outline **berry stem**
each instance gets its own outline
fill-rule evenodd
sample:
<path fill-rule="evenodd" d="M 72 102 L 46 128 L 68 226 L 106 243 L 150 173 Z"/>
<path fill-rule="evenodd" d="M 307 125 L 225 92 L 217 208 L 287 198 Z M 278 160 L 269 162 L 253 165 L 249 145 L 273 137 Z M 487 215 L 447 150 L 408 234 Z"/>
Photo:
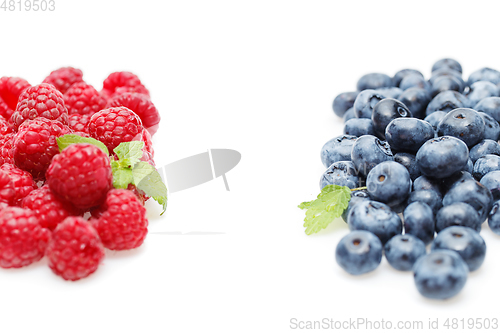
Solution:
<path fill-rule="evenodd" d="M 352 189 L 351 188 L 351 192 L 362 190 L 367 190 L 367 188 L 365 185 L 364 187 L 360 187 Z"/>

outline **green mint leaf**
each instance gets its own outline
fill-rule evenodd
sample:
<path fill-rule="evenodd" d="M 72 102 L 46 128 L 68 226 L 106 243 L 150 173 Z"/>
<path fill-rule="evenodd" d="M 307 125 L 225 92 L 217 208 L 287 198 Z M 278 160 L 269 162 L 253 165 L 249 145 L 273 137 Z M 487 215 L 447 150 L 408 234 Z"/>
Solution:
<path fill-rule="evenodd" d="M 331 185 L 327 185 L 322 190 L 315 200 L 301 203 L 298 207 L 301 209 L 307 209 L 304 221 L 305 233 L 309 235 L 316 233 L 325 228 L 335 219 L 341 216 L 345 209 L 346 209 L 351 198 L 351 191 L 349 187 L 345 186 Z"/>
<path fill-rule="evenodd" d="M 127 188 L 129 184 L 133 182 L 133 177 L 132 170 L 130 169 L 118 169 L 113 171 L 113 186 L 118 189 L 125 189 Z"/>
<path fill-rule="evenodd" d="M 113 151 L 118 156 L 121 165 L 125 167 L 128 166 L 132 167 L 139 162 L 143 154 L 144 142 L 140 141 L 132 141 L 130 142 L 123 142 L 118 145 Z"/>
<path fill-rule="evenodd" d="M 74 134 L 66 134 L 56 139 L 57 141 L 58 147 L 60 152 L 71 144 L 84 143 L 92 144 L 98 147 L 102 150 L 109 156 L 109 152 L 106 146 L 101 142 L 95 139 L 91 138 L 87 138 Z"/>
<path fill-rule="evenodd" d="M 133 182 L 136 187 L 140 190 L 144 191 L 146 195 L 151 197 L 161 205 L 163 206 L 163 210 L 160 216 L 164 213 L 167 207 L 167 189 L 161 178 L 161 177 L 157 170 L 153 166 L 146 162 L 138 162 L 132 170 Z"/>

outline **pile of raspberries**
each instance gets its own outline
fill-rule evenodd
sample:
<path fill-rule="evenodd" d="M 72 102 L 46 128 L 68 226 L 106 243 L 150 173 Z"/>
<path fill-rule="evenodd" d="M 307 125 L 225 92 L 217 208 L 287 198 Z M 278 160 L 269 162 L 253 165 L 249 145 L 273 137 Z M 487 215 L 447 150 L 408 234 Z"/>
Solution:
<path fill-rule="evenodd" d="M 56 138 L 69 133 L 101 141 L 111 153 L 121 142 L 144 141 L 142 160 L 154 166 L 151 136 L 158 130 L 160 115 L 150 99 L 149 92 L 137 76 L 129 72 L 114 72 L 104 80 L 102 90 L 98 91 L 83 80 L 83 71 L 70 67 L 54 70 L 40 85 L 31 86 L 26 80 L 15 77 L 0 77 L 0 268 L 17 268 L 29 265 L 45 256 L 52 271 L 66 280 L 76 280 L 86 277 L 94 272 L 104 258 L 105 248 L 112 250 L 128 250 L 140 246 L 146 237 L 148 224 L 144 203 L 148 198 L 131 184 L 127 189 L 113 189 L 110 156 L 95 145 L 84 143 L 73 144 L 59 152 Z"/>

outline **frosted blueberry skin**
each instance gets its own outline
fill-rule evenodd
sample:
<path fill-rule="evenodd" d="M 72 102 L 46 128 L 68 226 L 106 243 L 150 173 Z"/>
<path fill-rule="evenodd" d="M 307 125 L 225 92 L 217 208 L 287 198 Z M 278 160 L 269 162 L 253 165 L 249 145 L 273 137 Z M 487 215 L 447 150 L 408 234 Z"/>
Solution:
<path fill-rule="evenodd" d="M 386 98 L 381 101 L 374 106 L 373 111 L 371 117 L 373 128 L 377 136 L 385 140 L 385 134 L 387 125 L 394 119 L 399 118 L 410 118 L 413 116 L 409 110 L 404 104 L 397 100 L 390 98 Z"/>
<path fill-rule="evenodd" d="M 469 158 L 467 162 L 467 163 L 462 170 L 463 171 L 465 171 L 472 174 L 473 170 L 473 163 L 471 159 Z"/>
<path fill-rule="evenodd" d="M 484 139 L 472 147 L 469 152 L 469 156 L 473 163 L 474 163 L 480 158 L 488 154 L 499 155 L 500 155 L 500 146 L 497 141 L 496 141 L 489 139 Z"/>
<path fill-rule="evenodd" d="M 447 68 L 457 71 L 457 72 L 462 73 L 462 68 L 459 62 L 453 59 L 449 58 L 444 58 L 435 62 L 432 67 L 432 72 L 436 72 L 435 71 L 440 69 Z"/>
<path fill-rule="evenodd" d="M 338 264 L 348 273 L 352 275 L 361 275 L 375 270 L 380 264 L 382 256 L 382 244 L 378 238 L 373 233 L 366 231 L 361 230 L 357 231 L 353 231 L 341 239 L 336 248 L 335 257 Z"/>
<path fill-rule="evenodd" d="M 380 101 L 387 97 L 376 90 L 369 89 L 360 92 L 357 97 L 355 101 L 353 106 L 354 110 L 354 114 L 355 114 L 357 118 L 366 118 L 370 119 L 373 111 L 374 106 Z"/>
<path fill-rule="evenodd" d="M 322 189 L 328 185 L 333 185 L 346 186 L 352 189 L 360 186 L 362 181 L 359 177 L 354 165 L 351 161 L 340 161 L 332 164 L 322 175 L 320 179 L 320 189 Z"/>
<path fill-rule="evenodd" d="M 406 76 L 405 76 L 400 83 L 400 87 L 402 90 L 406 90 L 410 88 L 419 88 L 429 90 L 431 89 L 429 82 L 419 75 L 417 74 L 410 74 Z"/>
<path fill-rule="evenodd" d="M 352 107 L 346 111 L 343 117 L 343 121 L 344 123 L 351 119 L 356 118 L 356 116 L 354 112 L 354 108 Z"/>
<path fill-rule="evenodd" d="M 460 82 L 461 86 L 461 91 L 465 90 L 466 84 L 462 77 L 462 73 L 459 72 L 450 68 L 442 68 L 433 72 L 428 82 L 432 85 L 430 86 L 434 85 L 435 81 L 443 77 L 452 77 L 456 79 Z"/>
<path fill-rule="evenodd" d="M 445 229 L 452 226 L 462 226 L 471 228 L 478 232 L 481 230 L 482 221 L 480 221 L 480 217 L 474 208 L 468 204 L 461 202 L 456 202 L 441 208 L 436 215 L 436 232 L 440 232 Z"/>
<path fill-rule="evenodd" d="M 451 136 L 444 136 L 429 140 L 421 146 L 416 155 L 416 162 L 423 175 L 434 178 L 443 178 L 448 177 L 458 171 L 462 170 L 466 164 L 469 157 L 469 154 L 467 146 L 463 141 Z"/>
<path fill-rule="evenodd" d="M 413 191 L 426 190 L 428 190 L 435 191 L 438 196 L 442 198 L 442 196 L 440 184 L 441 184 L 439 180 L 432 178 L 431 178 L 424 176 L 420 176 L 414 180 L 413 183 Z"/>
<path fill-rule="evenodd" d="M 414 74 L 424 77 L 422 73 L 420 71 L 413 69 L 403 69 L 399 71 L 393 76 L 393 83 L 395 87 L 399 87 L 401 82 L 403 78 L 409 75 Z"/>
<path fill-rule="evenodd" d="M 433 242 L 431 250 L 432 251 L 443 249 L 455 251 L 460 255 L 467 265 L 470 272 L 477 270 L 481 266 L 484 261 L 486 253 L 486 245 L 483 238 L 474 230 L 470 228 L 462 226 L 453 226 L 445 229 L 438 233 Z"/>
<path fill-rule="evenodd" d="M 385 137 L 391 148 L 397 151 L 409 152 L 410 153 L 415 154 L 424 143 L 434 137 L 435 133 L 433 127 L 429 122 L 414 118 L 395 118 L 387 126 L 385 130 Z"/>
<path fill-rule="evenodd" d="M 496 70 L 489 68 L 485 67 L 478 70 L 470 74 L 467 83 L 470 86 L 476 82 L 481 81 L 488 81 L 495 84 L 499 84 L 500 82 L 500 72 Z"/>
<path fill-rule="evenodd" d="M 459 108 L 449 112 L 440 122 L 437 129 L 439 136 L 453 136 L 465 142 L 468 147 L 472 147 L 479 142 L 484 139 L 485 123 L 483 118 L 475 110 L 467 108 Z"/>
<path fill-rule="evenodd" d="M 465 94 L 469 101 L 469 105 L 475 105 L 485 98 L 492 97 L 499 97 L 499 90 L 496 84 L 488 81 L 477 81 L 470 86 Z"/>
<path fill-rule="evenodd" d="M 497 121 L 500 122 L 500 97 L 487 97 L 478 102 L 473 108 L 475 110 L 479 112 L 483 112 L 490 115 L 492 117 Z"/>
<path fill-rule="evenodd" d="M 500 235 L 500 202 L 496 201 L 493 205 L 488 217 L 488 224 L 490 228 L 495 234 Z"/>
<path fill-rule="evenodd" d="M 415 155 L 408 153 L 402 152 L 400 153 L 396 153 L 394 156 L 394 161 L 402 165 L 408 170 L 410 177 L 412 181 L 421 176 L 421 173 L 416 163 L 415 162 L 416 158 Z"/>
<path fill-rule="evenodd" d="M 364 75 L 358 80 L 357 85 L 357 90 L 362 91 L 368 89 L 377 89 L 387 87 L 393 87 L 394 85 L 391 77 L 385 74 L 379 73 L 370 73 Z"/>
<path fill-rule="evenodd" d="M 500 156 L 496 155 L 488 154 L 480 158 L 474 163 L 473 174 L 472 172 L 473 177 L 477 180 L 481 180 L 483 176 L 490 172 L 495 171 L 500 171 Z"/>
<path fill-rule="evenodd" d="M 491 171 L 486 174 L 481 178 L 480 183 L 490 190 L 491 193 L 493 198 L 493 201 L 497 201 L 500 200 L 500 171 Z"/>
<path fill-rule="evenodd" d="M 469 106 L 469 103 L 466 97 L 459 93 L 455 91 L 444 91 L 435 96 L 429 103 L 426 109 L 426 116 L 428 116 L 434 112 L 441 111 L 448 112 L 458 108 L 465 108 Z"/>
<path fill-rule="evenodd" d="M 484 139 L 490 139 L 496 141 L 497 141 L 500 135 L 500 124 L 494 118 L 487 114 L 483 112 L 478 112 L 478 113 L 483 119 L 485 123 Z"/>
<path fill-rule="evenodd" d="M 447 299 L 457 295 L 462 290 L 465 285 L 469 271 L 467 265 L 457 252 L 449 250 L 436 250 L 418 259 L 413 268 L 415 285 L 422 296 L 433 299 Z"/>
<path fill-rule="evenodd" d="M 435 232 L 435 225 L 434 214 L 430 206 L 423 202 L 418 202 L 418 201 L 409 204 L 404 211 L 403 215 L 404 217 L 404 225 L 405 235 L 411 235 L 416 237 L 422 241 L 426 245 L 432 242 Z"/>
<path fill-rule="evenodd" d="M 393 207 L 398 205 L 405 201 L 409 194 L 411 189 L 411 179 L 408 170 L 402 165 L 394 161 L 386 161 L 375 166 L 369 173 L 366 180 L 367 191 L 373 199 Z"/>
<path fill-rule="evenodd" d="M 366 190 L 359 190 L 355 191 L 351 191 L 351 199 L 349 202 L 348 206 L 344 211 L 342 214 L 342 218 L 346 224 L 348 222 L 347 221 L 349 213 L 353 206 L 360 202 L 364 200 L 372 200 L 370 196 Z"/>
<path fill-rule="evenodd" d="M 400 218 L 389 206 L 377 201 L 363 200 L 355 205 L 350 211 L 348 217 L 348 223 L 350 230 L 364 230 L 369 231 L 376 235 L 381 241 L 383 245 L 391 238 L 396 235 L 402 233 L 402 222 Z"/>
<path fill-rule="evenodd" d="M 447 206 L 457 202 L 463 202 L 472 206 L 479 215 L 481 223 L 483 223 L 491 210 L 493 203 L 493 198 L 490 190 L 480 183 L 472 179 L 462 179 L 453 185 L 443 198 L 443 206 Z"/>
<path fill-rule="evenodd" d="M 358 137 L 365 135 L 375 135 L 372 122 L 370 119 L 364 118 L 355 118 L 349 120 L 345 123 L 343 131 L 345 135 L 350 135 Z"/>
<path fill-rule="evenodd" d="M 348 109 L 349 110 L 354 104 L 354 102 L 359 92 L 343 92 L 335 97 L 332 106 L 334 112 L 337 116 L 342 118 Z"/>
<path fill-rule="evenodd" d="M 342 135 L 334 138 L 325 143 L 322 148 L 320 154 L 321 160 L 324 166 L 327 168 L 332 164 L 339 161 L 350 161 L 352 148 L 358 137 L 346 135 Z"/>
<path fill-rule="evenodd" d="M 436 111 L 425 117 L 424 121 L 426 121 L 431 124 L 435 132 L 435 136 L 437 136 L 437 127 L 440 121 L 446 116 L 447 112 L 443 111 Z"/>
<path fill-rule="evenodd" d="M 455 77 L 453 76 L 440 76 L 435 79 L 430 89 L 430 93 L 432 98 L 444 91 L 449 91 L 447 90 L 456 91 L 462 94 L 463 90 L 463 86 L 461 81 Z"/>
<path fill-rule="evenodd" d="M 384 88 L 380 88 L 375 90 L 388 98 L 391 98 L 398 99 L 401 94 L 402 94 L 403 90 L 397 87 L 386 87 Z"/>
<path fill-rule="evenodd" d="M 356 169 L 360 172 L 361 175 L 365 176 L 377 165 L 386 161 L 393 161 L 394 158 L 389 145 L 384 141 L 382 141 L 376 137 L 371 135 L 365 135 L 358 138 L 352 147 L 351 156 L 351 160 L 354 164 Z"/>
<path fill-rule="evenodd" d="M 417 259 L 426 254 L 426 250 L 424 242 L 415 236 L 408 234 L 403 235 L 397 235 L 392 238 L 385 244 L 384 249 L 385 256 L 390 265 L 394 268 L 401 271 L 410 271 Z"/>
<path fill-rule="evenodd" d="M 401 93 L 397 99 L 407 106 L 410 111 L 415 118 L 424 119 L 425 115 L 426 108 L 430 101 L 431 101 L 431 97 L 429 93 L 426 89 L 416 88 L 410 88 Z"/>
<path fill-rule="evenodd" d="M 430 190 L 420 190 L 411 192 L 407 200 L 407 205 L 415 202 L 419 202 L 426 203 L 432 210 L 433 214 L 436 214 L 442 206 L 442 197 L 436 191 Z"/>

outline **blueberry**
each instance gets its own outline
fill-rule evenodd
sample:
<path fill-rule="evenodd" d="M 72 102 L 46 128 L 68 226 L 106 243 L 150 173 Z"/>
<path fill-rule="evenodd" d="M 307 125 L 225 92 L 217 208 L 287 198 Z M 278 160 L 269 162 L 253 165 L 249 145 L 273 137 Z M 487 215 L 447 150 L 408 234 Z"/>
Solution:
<path fill-rule="evenodd" d="M 410 74 L 406 76 L 405 76 L 400 83 L 400 87 L 403 91 L 404 90 L 411 88 L 419 88 L 423 89 L 430 90 L 430 86 L 428 81 L 427 81 L 421 76 L 417 74 Z"/>
<path fill-rule="evenodd" d="M 418 258 L 426 254 L 426 250 L 424 242 L 415 236 L 408 234 L 403 235 L 396 235 L 387 242 L 384 247 L 385 256 L 391 266 L 396 269 L 402 271 L 410 271 Z"/>
<path fill-rule="evenodd" d="M 408 170 L 402 165 L 393 161 L 386 161 L 375 166 L 369 173 L 366 180 L 366 184 L 368 192 L 373 199 L 384 203 L 392 207 L 397 205 L 405 201 L 409 194 L 411 189 L 411 180 Z"/>
<path fill-rule="evenodd" d="M 468 158 L 467 163 L 462 170 L 463 171 L 465 171 L 472 174 L 473 170 L 473 163 L 471 159 L 470 158 L 469 156 L 469 160 Z"/>
<path fill-rule="evenodd" d="M 431 97 L 429 93 L 426 89 L 416 88 L 410 88 L 401 93 L 397 99 L 401 101 L 405 105 L 406 105 L 414 117 L 422 119 L 425 117 L 425 112 L 427 106 L 431 100 Z"/>
<path fill-rule="evenodd" d="M 434 97 L 440 93 L 444 91 L 453 90 L 451 91 L 456 91 L 460 93 L 462 93 L 463 89 L 463 87 L 460 80 L 453 76 L 440 76 L 434 80 L 433 84 L 430 89 L 431 95 L 431 97 Z"/>
<path fill-rule="evenodd" d="M 358 171 L 364 176 L 365 176 L 378 164 L 385 161 L 393 161 L 393 156 L 389 146 L 386 142 L 381 140 L 374 136 L 369 135 L 365 135 L 358 138 L 352 148 L 351 159 Z"/>
<path fill-rule="evenodd" d="M 427 204 L 432 210 L 435 215 L 442 206 L 442 199 L 441 195 L 437 192 L 433 190 L 418 190 L 410 193 L 407 202 L 408 205 L 417 202 L 421 202 Z"/>
<path fill-rule="evenodd" d="M 475 180 L 471 173 L 461 170 L 463 171 L 459 171 L 448 177 L 441 179 L 441 193 L 442 193 L 446 194 L 449 190 L 455 186 L 455 185 L 460 184 L 467 180 Z"/>
<path fill-rule="evenodd" d="M 363 91 L 359 93 L 354 103 L 354 112 L 357 118 L 369 118 L 370 120 L 373 110 L 373 108 L 377 103 L 386 97 L 382 94 L 374 90 L 369 89 Z"/>
<path fill-rule="evenodd" d="M 355 169 L 354 164 L 350 161 L 340 161 L 332 164 L 323 174 L 320 179 L 320 189 L 323 189 L 325 186 L 334 184 L 335 185 L 343 186 L 347 186 L 352 189 L 360 186 L 361 181 Z"/>
<path fill-rule="evenodd" d="M 472 175 L 479 181 L 483 176 L 492 171 L 496 171 L 500 170 L 500 156 L 496 155 L 488 154 L 482 157 L 481 157 L 474 163 L 474 167 Z"/>
<path fill-rule="evenodd" d="M 500 171 L 492 171 L 487 173 L 481 178 L 480 183 L 490 190 L 491 193 L 494 201 L 496 201 L 500 200 Z"/>
<path fill-rule="evenodd" d="M 432 72 L 436 72 L 435 71 L 440 69 L 447 68 L 454 70 L 460 73 L 462 73 L 462 68 L 459 62 L 453 59 L 449 58 L 445 58 L 439 60 L 433 64 L 432 68 Z"/>
<path fill-rule="evenodd" d="M 432 245 L 431 251 L 443 250 L 450 250 L 454 251 L 460 255 L 467 265 L 470 272 L 477 270 L 481 266 L 484 261 L 486 252 L 486 245 L 483 238 L 474 230 L 470 228 L 462 226 L 452 226 L 438 233 Z"/>
<path fill-rule="evenodd" d="M 357 91 L 361 91 L 369 89 L 375 89 L 387 87 L 393 87 L 394 85 L 391 77 L 385 74 L 377 73 L 371 73 L 363 76 L 358 80 L 357 85 Z"/>
<path fill-rule="evenodd" d="M 376 91 L 389 98 L 393 98 L 398 99 L 401 94 L 403 91 L 403 90 L 397 87 L 385 87 L 387 88 L 382 88 L 376 89 Z"/>
<path fill-rule="evenodd" d="M 452 77 L 456 79 L 460 82 L 461 86 L 461 91 L 463 91 L 466 86 L 466 84 L 463 79 L 462 77 L 462 73 L 459 72 L 450 68 L 442 68 L 433 72 L 428 82 L 432 85 L 430 86 L 434 85 L 435 81 L 441 78 L 442 77 Z"/>
<path fill-rule="evenodd" d="M 493 83 L 496 84 L 500 83 L 500 72 L 496 70 L 489 68 L 484 67 L 478 70 L 470 74 L 469 78 L 467 82 L 469 86 L 478 81 L 488 81 Z"/>
<path fill-rule="evenodd" d="M 437 135 L 437 127 L 440 121 L 446 116 L 447 112 L 443 111 L 436 111 L 425 117 L 424 121 L 426 121 L 430 123 L 434 130 Z"/>
<path fill-rule="evenodd" d="M 382 257 L 382 245 L 380 241 L 373 233 L 367 231 L 360 230 L 356 231 L 353 231 L 341 239 L 336 248 L 335 256 L 338 264 L 348 273 L 354 275 L 364 274 L 375 270 L 380 264 Z"/>
<path fill-rule="evenodd" d="M 426 110 L 426 116 L 427 116 L 436 111 L 443 111 L 448 112 L 455 109 L 460 108 L 468 107 L 469 103 L 466 97 L 459 93 L 455 91 L 444 91 L 435 96 L 428 104 Z"/>
<path fill-rule="evenodd" d="M 490 115 L 492 117 L 497 121 L 500 122 L 500 97 L 488 97 L 483 99 L 474 106 L 474 109 L 479 112 L 483 112 Z"/>
<path fill-rule="evenodd" d="M 440 232 L 445 229 L 452 226 L 462 226 L 471 228 L 479 232 L 481 230 L 482 220 L 481 222 L 477 211 L 473 207 L 468 204 L 461 202 L 456 202 L 441 208 L 436 215 L 436 232 Z"/>
<path fill-rule="evenodd" d="M 435 230 L 434 215 L 433 211 L 426 203 L 420 202 L 413 202 L 407 206 L 403 213 L 404 219 L 404 225 L 405 235 L 412 235 L 418 238 L 425 244 L 431 243 L 434 237 Z"/>
<path fill-rule="evenodd" d="M 493 202 L 493 198 L 491 192 L 483 185 L 477 181 L 470 179 L 462 179 L 451 187 L 444 197 L 443 200 L 443 205 L 446 206 L 456 202 L 464 202 L 470 205 L 478 212 L 481 222 L 484 222 L 491 209 Z"/>
<path fill-rule="evenodd" d="M 396 213 L 392 211 L 390 207 L 378 201 L 364 200 L 355 205 L 351 210 L 348 216 L 348 223 L 350 230 L 364 230 L 372 232 L 381 240 L 382 244 L 385 244 L 389 239 L 398 234 L 401 234 L 402 230 L 402 222 L 400 218 Z"/>
<path fill-rule="evenodd" d="M 402 103 L 400 101 L 390 98 L 386 98 L 381 101 L 374 106 L 373 111 L 371 117 L 373 125 L 374 130 L 377 135 L 383 139 L 385 138 L 385 130 L 387 126 L 393 119 L 400 118 L 412 117 L 412 115 L 408 108 Z"/>
<path fill-rule="evenodd" d="M 483 119 L 485 123 L 485 127 L 484 138 L 486 139 L 490 139 L 496 141 L 497 141 L 500 135 L 500 125 L 494 118 L 487 114 L 483 112 L 478 112 L 478 113 Z"/>
<path fill-rule="evenodd" d="M 347 135 L 342 135 L 332 139 L 325 143 L 321 150 L 320 154 L 323 165 L 327 168 L 332 164 L 339 161 L 350 161 L 352 148 L 358 137 Z"/>
<path fill-rule="evenodd" d="M 343 117 L 343 121 L 344 123 L 351 119 L 356 118 L 356 116 L 354 112 L 354 108 L 353 107 L 349 109 L 348 109 L 344 115 Z"/>
<path fill-rule="evenodd" d="M 372 122 L 370 119 L 364 118 L 355 118 L 349 120 L 345 123 L 344 130 L 344 134 L 347 135 L 351 135 L 359 137 L 359 136 L 366 135 L 375 135 Z"/>
<path fill-rule="evenodd" d="M 462 140 L 470 147 L 476 144 L 484 138 L 485 124 L 484 120 L 475 110 L 467 108 L 459 108 L 449 112 L 441 121 L 438 125 L 438 136 L 452 136 Z"/>
<path fill-rule="evenodd" d="M 464 142 L 454 137 L 448 136 L 441 137 L 428 140 L 418 151 L 416 155 L 416 161 L 419 168 L 423 175 L 435 178 L 444 178 L 450 176 L 454 173 L 463 169 L 467 162 L 468 158 L 468 148 Z"/>
<path fill-rule="evenodd" d="M 469 270 L 467 265 L 463 260 L 458 253 L 450 250 L 436 250 L 418 259 L 413 268 L 415 285 L 420 294 L 427 298 L 436 299 L 447 299 L 457 295 L 462 290 L 466 283 Z"/>
<path fill-rule="evenodd" d="M 347 110 L 354 106 L 354 102 L 358 94 L 358 92 L 344 92 L 335 97 L 335 98 L 332 105 L 334 113 L 339 117 L 343 117 Z"/>
<path fill-rule="evenodd" d="M 416 178 L 413 183 L 413 191 L 424 190 L 429 190 L 434 191 L 441 196 L 440 187 L 440 183 L 438 180 L 424 176 L 419 176 L 421 177 Z"/>
<path fill-rule="evenodd" d="M 490 228 L 495 234 L 500 235 L 500 202 L 496 201 L 493 205 L 488 217 L 488 224 Z"/>
<path fill-rule="evenodd" d="M 490 139 L 484 139 L 472 147 L 469 152 L 469 156 L 473 163 L 475 163 L 479 158 L 484 156 L 488 154 L 499 155 L 500 155 L 500 146 L 497 141 L 494 141 Z"/>
<path fill-rule="evenodd" d="M 370 196 L 366 190 L 359 190 L 355 191 L 351 191 L 351 199 L 349 202 L 348 206 L 344 211 L 342 215 L 343 220 L 347 223 L 347 218 L 349 214 L 350 211 L 354 205 L 364 200 L 371 200 Z"/>
<path fill-rule="evenodd" d="M 405 76 L 412 74 L 421 75 L 419 76 L 424 77 L 423 75 L 420 71 L 413 69 L 403 69 L 399 71 L 393 76 L 393 83 L 395 87 L 399 87 L 400 83 Z"/>
<path fill-rule="evenodd" d="M 415 154 L 424 143 L 434 137 L 434 129 L 430 123 L 416 118 L 396 118 L 387 125 L 385 133 L 385 137 L 392 150 L 408 152 Z"/>
<path fill-rule="evenodd" d="M 488 81 L 477 81 L 472 84 L 469 88 L 465 95 L 469 100 L 470 106 L 475 105 L 485 98 L 492 97 L 499 97 L 499 91 L 498 87 L 494 84 Z"/>
<path fill-rule="evenodd" d="M 416 159 L 415 155 L 409 153 L 401 152 L 400 153 L 396 153 L 394 156 L 394 161 L 402 165 L 408 170 L 410 177 L 412 181 L 416 179 L 417 177 L 421 176 L 421 172 L 416 163 Z"/>

